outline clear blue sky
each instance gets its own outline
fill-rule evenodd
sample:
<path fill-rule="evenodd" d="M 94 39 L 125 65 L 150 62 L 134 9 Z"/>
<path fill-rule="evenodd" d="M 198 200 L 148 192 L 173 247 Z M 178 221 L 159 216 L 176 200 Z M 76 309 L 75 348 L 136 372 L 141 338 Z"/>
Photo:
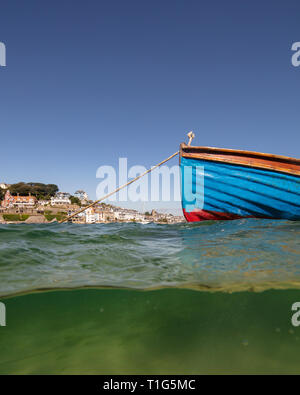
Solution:
<path fill-rule="evenodd" d="M 101 165 L 115 165 L 120 157 L 129 157 L 129 165 L 139 164 L 149 167 L 177 150 L 187 131 L 194 130 L 197 136 L 194 144 L 249 149 L 300 157 L 300 131 L 299 112 L 300 90 L 300 68 L 294 68 L 291 63 L 291 47 L 293 42 L 300 41 L 300 1 L 262 1 L 140 0 L 84 0 L 23 1 L 2 0 L 0 4 L 0 40 L 7 46 L 7 68 L 0 67 L 0 118 L 1 166 L 0 181 L 11 183 L 23 180 L 58 184 L 61 190 L 73 192 L 82 187 L 94 198 L 97 184 L 96 169 Z"/>

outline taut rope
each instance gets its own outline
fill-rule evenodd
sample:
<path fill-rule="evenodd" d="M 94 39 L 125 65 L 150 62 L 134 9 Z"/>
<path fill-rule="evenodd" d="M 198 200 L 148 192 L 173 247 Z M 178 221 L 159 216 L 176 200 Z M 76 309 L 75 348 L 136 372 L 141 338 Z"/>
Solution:
<path fill-rule="evenodd" d="M 115 190 L 111 192 L 99 199 L 89 205 L 69 216 L 63 220 L 58 223 L 63 223 L 68 221 L 72 218 L 88 209 L 92 207 L 98 203 L 106 199 L 114 194 L 118 192 L 122 189 L 128 186 L 152 171 L 170 160 L 174 157 L 179 154 L 179 150 L 177 152 L 170 156 L 153 167 L 152 167 L 132 180 L 126 183 L 119 187 Z M 195 136 L 193 132 L 189 132 L 187 136 L 189 137 L 189 140 L 188 145 L 190 145 L 192 141 Z"/>

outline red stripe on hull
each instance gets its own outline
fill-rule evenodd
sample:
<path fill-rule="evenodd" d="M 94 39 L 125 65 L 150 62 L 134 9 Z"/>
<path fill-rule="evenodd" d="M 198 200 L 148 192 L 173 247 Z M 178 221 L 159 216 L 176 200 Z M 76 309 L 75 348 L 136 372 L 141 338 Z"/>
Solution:
<path fill-rule="evenodd" d="M 210 220 L 232 220 L 244 218 L 251 218 L 251 216 L 243 217 L 245 216 L 240 216 L 235 214 L 218 212 L 217 211 L 197 210 L 190 212 L 186 212 L 183 208 L 183 213 L 185 217 L 188 222 L 196 222 Z"/>

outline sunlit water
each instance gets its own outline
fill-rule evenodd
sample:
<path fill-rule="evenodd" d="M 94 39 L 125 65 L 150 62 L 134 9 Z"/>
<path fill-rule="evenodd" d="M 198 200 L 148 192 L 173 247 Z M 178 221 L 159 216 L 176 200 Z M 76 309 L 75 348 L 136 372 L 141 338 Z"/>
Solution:
<path fill-rule="evenodd" d="M 126 374 L 187 373 L 300 373 L 300 329 L 291 326 L 291 305 L 300 298 L 299 222 L 256 220 L 245 220 L 173 225 L 112 224 L 102 225 L 61 225 L 57 224 L 35 225 L 0 225 L 0 295 L 7 308 L 7 327 L 0 327 L 0 373 L 122 373 Z"/>

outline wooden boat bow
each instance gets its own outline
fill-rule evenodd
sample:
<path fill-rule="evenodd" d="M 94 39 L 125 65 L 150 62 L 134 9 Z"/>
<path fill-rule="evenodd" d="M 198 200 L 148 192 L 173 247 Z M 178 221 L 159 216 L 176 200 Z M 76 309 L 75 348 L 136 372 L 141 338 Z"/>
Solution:
<path fill-rule="evenodd" d="M 180 157 L 227 163 L 251 167 L 252 168 L 256 168 L 270 170 L 300 176 L 300 159 L 298 159 L 280 155 L 276 155 L 251 151 L 243 150 L 228 149 L 200 146 L 190 146 L 184 143 L 180 144 Z"/>

